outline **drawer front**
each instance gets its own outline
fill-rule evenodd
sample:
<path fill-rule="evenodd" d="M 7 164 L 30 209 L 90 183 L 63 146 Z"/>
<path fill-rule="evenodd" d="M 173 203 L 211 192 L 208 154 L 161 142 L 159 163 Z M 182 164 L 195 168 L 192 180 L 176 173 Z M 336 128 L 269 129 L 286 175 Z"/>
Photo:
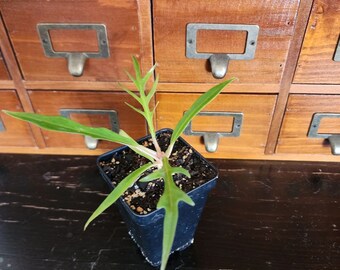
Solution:
<path fill-rule="evenodd" d="M 315 83 L 336 84 L 340 84 L 340 46 L 339 42 L 340 28 L 340 2 L 332 0 L 316 0 L 314 4 L 312 13 L 309 22 L 298 64 L 294 80 L 294 83 Z"/>
<path fill-rule="evenodd" d="M 214 82 L 219 81 L 212 76 L 212 68 L 211 61 L 207 59 L 192 58 L 186 57 L 187 47 L 199 53 L 202 58 L 202 53 L 223 54 L 228 54 L 230 58 L 227 70 L 226 77 L 236 76 L 240 83 L 279 83 L 280 81 L 289 45 L 293 34 L 298 4 L 296 0 L 264 2 L 241 0 L 223 1 L 219 0 L 209 1 L 199 0 L 177 1 L 156 0 L 154 4 L 154 22 L 155 60 L 159 65 L 157 70 L 160 74 L 161 82 L 185 82 L 189 83 L 200 82 Z M 236 55 L 243 59 L 247 51 L 251 53 L 254 49 L 253 59 L 247 60 L 236 60 Z M 253 26 L 258 26 L 259 30 L 257 40 L 249 37 L 254 33 Z M 194 24 L 194 28 L 200 28 L 195 33 L 188 24 Z M 197 37 L 193 39 L 187 38 L 189 32 Z"/>
<path fill-rule="evenodd" d="M 0 146 L 19 147 L 29 147 L 36 146 L 35 141 L 31 132 L 30 126 L 26 123 L 22 121 L 16 120 L 9 116 L 1 112 L 1 110 L 22 111 L 22 107 L 20 102 L 15 91 L 13 90 L 0 90 Z"/>
<path fill-rule="evenodd" d="M 332 155 L 329 141 L 326 134 L 333 135 L 340 134 L 340 96 L 336 95 L 290 95 L 278 143 L 277 152 L 280 153 L 307 154 L 319 154 Z"/>
<path fill-rule="evenodd" d="M 0 80 L 8 80 L 10 79 L 9 74 L 7 70 L 7 68 L 4 61 L 1 51 L 0 52 Z"/>
<path fill-rule="evenodd" d="M 273 111 L 276 99 L 276 95 L 238 95 L 220 94 L 212 103 L 207 106 L 201 114 L 195 117 L 185 132 L 187 135 L 183 134 L 183 138 L 190 143 L 205 156 L 210 157 L 246 157 L 252 155 L 263 155 Z M 157 128 L 174 128 L 176 124 L 185 112 L 199 95 L 195 94 L 175 94 L 159 93 L 156 98 L 159 103 L 157 110 Z M 217 150 L 213 148 L 217 146 Z"/>
<path fill-rule="evenodd" d="M 123 0 L 111 1 L 107 0 L 101 1 L 97 0 L 93 1 L 48 1 L 37 0 L 33 1 L 19 1 L 13 0 L 0 3 L 3 17 L 24 77 L 27 80 L 66 80 L 121 81 L 128 80 L 123 68 L 131 71 L 131 56 L 135 55 L 143 61 L 147 61 L 147 67 L 151 67 L 151 59 L 149 33 L 151 28 L 148 13 L 144 14 L 144 5 L 149 5 L 147 1 Z M 72 76 L 73 72 L 79 70 L 84 65 L 83 75 L 79 77 Z M 45 56 L 44 47 L 46 52 L 50 57 Z M 69 65 L 72 72 L 67 70 Z M 39 37 L 38 28 L 41 32 Z"/>
<path fill-rule="evenodd" d="M 78 122 L 82 124 L 94 127 L 105 127 L 117 131 L 121 128 L 134 138 L 138 138 L 146 135 L 146 127 L 144 119 L 140 115 L 129 108 L 124 102 L 127 102 L 134 106 L 139 107 L 135 100 L 125 93 L 96 92 L 96 93 L 91 92 L 69 91 L 43 91 L 36 90 L 28 92 L 33 105 L 35 112 L 48 115 L 62 115 Z M 84 136 L 80 135 L 68 134 L 43 130 L 43 134 L 47 147 L 78 148 L 85 149 L 93 147 L 93 142 L 86 142 Z M 94 148 L 103 149 L 111 149 L 117 147 L 117 144 L 99 140 L 98 145 L 95 144 Z"/>

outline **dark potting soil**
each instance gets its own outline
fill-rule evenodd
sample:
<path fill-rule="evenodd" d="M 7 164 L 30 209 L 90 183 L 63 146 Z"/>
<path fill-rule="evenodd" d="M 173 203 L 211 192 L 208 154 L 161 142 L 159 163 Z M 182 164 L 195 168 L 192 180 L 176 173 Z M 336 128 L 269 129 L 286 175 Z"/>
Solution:
<path fill-rule="evenodd" d="M 186 193 L 210 180 L 216 176 L 213 169 L 193 151 L 191 147 L 178 140 L 175 144 L 170 160 L 171 166 L 180 166 L 189 171 L 191 178 L 189 178 L 181 174 L 176 174 L 172 176 L 177 186 L 182 189 Z M 136 182 L 135 185 L 130 188 L 124 193 L 123 197 L 125 201 L 136 214 L 145 215 L 155 210 L 159 199 L 163 191 L 164 187 L 162 178 L 151 182 L 145 183 Z M 99 164 L 115 186 L 130 173 L 150 161 L 137 154 L 129 148 L 125 150 L 114 154 L 111 160 L 103 161 Z M 171 133 L 165 132 L 167 133 L 159 133 L 157 136 L 158 141 L 162 151 L 166 150 L 170 141 Z M 154 147 L 150 139 L 142 142 L 144 146 L 154 150 Z M 142 176 L 149 174 L 153 170 L 149 170 Z"/>

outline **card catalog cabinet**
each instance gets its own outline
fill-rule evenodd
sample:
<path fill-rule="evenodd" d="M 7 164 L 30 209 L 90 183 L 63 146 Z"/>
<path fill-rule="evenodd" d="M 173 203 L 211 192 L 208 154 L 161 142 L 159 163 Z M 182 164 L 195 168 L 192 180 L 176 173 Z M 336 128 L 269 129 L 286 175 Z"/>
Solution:
<path fill-rule="evenodd" d="M 135 138 L 142 137 L 148 133 L 145 121 L 123 103 L 128 102 L 138 106 L 132 98 L 121 89 L 118 83 L 122 83 L 133 91 L 137 91 L 124 71 L 132 72 L 131 55 L 139 58 L 143 74 L 155 64 L 158 64 L 152 80 L 159 76 L 158 91 L 152 104 L 158 103 L 155 122 L 157 128 L 172 128 L 197 97 L 219 82 L 235 77 L 235 81 L 191 122 L 182 136 L 205 156 L 212 158 L 231 158 L 340 161 L 340 120 L 339 116 L 340 73 L 340 2 L 335 0 L 290 0 L 286 1 L 216 0 L 209 1 L 197 0 L 180 1 L 152 0 L 104 0 L 44 1 L 0 0 L 0 89 L 1 109 L 41 113 L 51 115 L 61 115 L 94 127 L 104 126 L 118 132 L 121 128 Z M 1 112 L 0 117 L 0 153 L 10 152 L 62 154 L 91 154 L 96 155 L 117 146 L 112 143 L 97 141 L 87 137 L 45 131 L 10 118 Z"/>

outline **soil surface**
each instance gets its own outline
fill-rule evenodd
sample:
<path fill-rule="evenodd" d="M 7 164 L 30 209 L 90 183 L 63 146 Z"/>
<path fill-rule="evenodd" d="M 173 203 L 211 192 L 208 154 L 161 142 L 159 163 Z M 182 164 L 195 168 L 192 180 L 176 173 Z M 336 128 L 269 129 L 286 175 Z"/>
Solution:
<path fill-rule="evenodd" d="M 171 166 L 179 166 L 184 168 L 190 172 L 191 178 L 178 174 L 172 175 L 177 186 L 187 193 L 193 189 L 205 183 L 215 177 L 216 173 L 215 169 L 202 159 L 191 147 L 180 140 L 176 141 L 170 160 Z M 125 192 L 123 196 L 124 200 L 136 214 L 145 215 L 155 210 L 159 199 L 164 190 L 163 179 L 159 179 L 146 183 L 141 183 L 137 181 L 134 185 Z M 129 147 L 125 150 L 114 154 L 110 160 L 100 162 L 100 165 L 113 184 L 116 185 L 130 173 L 150 161 L 135 153 Z M 166 150 L 170 141 L 171 133 L 165 132 L 156 135 L 162 151 Z M 154 151 L 154 147 L 150 139 L 140 143 Z M 149 174 L 152 170 L 146 172 L 143 176 Z"/>

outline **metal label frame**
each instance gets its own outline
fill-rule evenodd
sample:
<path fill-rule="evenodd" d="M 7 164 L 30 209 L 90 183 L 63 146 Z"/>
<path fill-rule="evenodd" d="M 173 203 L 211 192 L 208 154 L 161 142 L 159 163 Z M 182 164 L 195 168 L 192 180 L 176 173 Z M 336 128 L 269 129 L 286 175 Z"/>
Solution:
<path fill-rule="evenodd" d="M 191 58 L 204 59 L 208 59 L 215 53 L 201 53 L 197 52 L 197 30 L 215 30 L 238 31 L 247 31 L 246 46 L 244 54 L 229 53 L 225 53 L 229 58 L 231 60 L 250 60 L 254 58 L 257 45 L 257 41 L 259 30 L 259 25 L 252 25 L 230 24 L 218 24 L 196 23 L 190 23 L 187 25 L 186 40 L 186 57 Z"/>
<path fill-rule="evenodd" d="M 184 132 L 185 135 L 194 136 L 203 136 L 210 133 L 215 133 L 223 137 L 238 137 L 240 136 L 243 120 L 243 113 L 231 112 L 217 112 L 205 111 L 197 114 L 197 116 L 201 115 L 202 116 L 210 116 L 229 117 L 233 117 L 233 122 L 232 131 L 230 132 L 208 131 L 210 132 L 197 131 L 193 131 L 192 128 L 192 121 L 190 121 Z"/>
<path fill-rule="evenodd" d="M 46 56 L 53 58 L 68 58 L 70 54 L 78 52 L 60 52 L 54 51 L 52 44 L 51 38 L 49 32 L 51 30 L 95 30 L 97 35 L 98 48 L 98 52 L 79 52 L 84 54 L 88 58 L 109 58 L 109 49 L 107 35 L 106 26 L 103 24 L 86 24 L 64 23 L 37 23 L 37 28 L 42 45 Z"/>
<path fill-rule="evenodd" d="M 92 115 L 96 114 L 97 115 L 99 114 L 104 115 L 108 115 L 109 117 L 110 122 L 111 126 L 111 130 L 118 133 L 120 129 L 119 126 L 118 114 L 116 111 L 112 110 L 105 110 L 85 109 L 60 109 L 60 115 L 70 119 L 71 118 L 71 114 L 88 114 Z"/>
<path fill-rule="evenodd" d="M 307 136 L 310 138 L 322 138 L 327 139 L 335 134 L 318 133 L 318 130 L 321 122 L 323 118 L 340 118 L 340 113 L 315 113 L 313 116 Z"/>

